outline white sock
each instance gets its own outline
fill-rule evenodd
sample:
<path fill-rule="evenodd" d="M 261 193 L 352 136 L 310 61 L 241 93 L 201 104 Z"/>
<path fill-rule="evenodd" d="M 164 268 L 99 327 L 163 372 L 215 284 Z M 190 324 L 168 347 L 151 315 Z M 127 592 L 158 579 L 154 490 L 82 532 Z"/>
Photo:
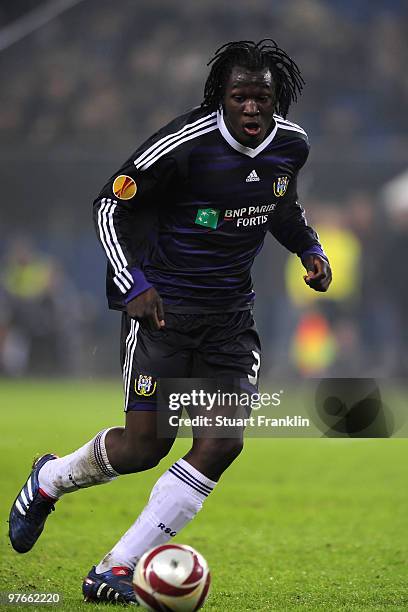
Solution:
<path fill-rule="evenodd" d="M 74 491 L 80 488 L 84 488 L 111 481 L 119 475 L 112 467 L 109 462 L 105 446 L 105 438 L 109 428 L 97 434 L 98 435 L 82 447 L 70 454 L 61 458 L 49 461 L 42 467 L 39 473 L 39 484 L 41 489 L 50 497 L 57 499 L 66 493 Z"/>
<path fill-rule="evenodd" d="M 148 549 L 166 542 L 177 534 L 186 524 L 190 522 L 201 508 L 204 501 L 217 483 L 209 479 L 183 459 L 180 459 L 161 476 L 155 485 L 150 496 L 149 501 L 135 522 L 114 547 L 104 558 L 96 568 L 97 573 L 105 572 L 113 567 L 124 566 L 133 569 L 139 559 Z"/>

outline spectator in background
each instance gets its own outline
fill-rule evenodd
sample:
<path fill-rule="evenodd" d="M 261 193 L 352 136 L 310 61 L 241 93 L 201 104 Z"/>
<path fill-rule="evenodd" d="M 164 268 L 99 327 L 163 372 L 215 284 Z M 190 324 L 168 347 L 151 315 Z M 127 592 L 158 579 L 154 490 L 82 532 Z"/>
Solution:
<path fill-rule="evenodd" d="M 35 249 L 26 238 L 19 237 L 13 241 L 4 259 L 0 284 L 0 369 L 8 375 L 17 376 L 29 373 L 56 374 L 78 374 L 77 367 L 81 334 L 81 324 L 82 312 L 79 294 L 66 276 L 60 263 Z"/>
<path fill-rule="evenodd" d="M 387 314 L 390 321 L 393 334 L 390 339 L 395 349 L 392 370 L 396 376 L 406 377 L 408 373 L 408 289 L 406 281 L 406 263 L 408 259 L 408 171 L 387 184 L 383 192 L 386 214 L 389 225 L 387 233 L 388 239 L 385 245 L 384 252 L 379 269 L 381 276 L 377 273 L 377 280 L 376 284 L 382 286 L 385 294 L 393 297 Z"/>
<path fill-rule="evenodd" d="M 299 322 L 292 339 L 292 358 L 295 368 L 305 375 L 312 376 L 329 375 L 334 371 L 339 375 L 352 376 L 364 366 L 360 343 L 358 321 L 354 318 L 353 314 L 361 298 L 361 245 L 359 240 L 347 226 L 347 218 L 343 209 L 339 205 L 322 203 L 313 207 L 314 214 L 319 220 L 316 229 L 320 238 L 327 247 L 327 254 L 332 264 L 333 278 L 330 295 L 323 295 L 310 299 L 304 289 L 295 287 L 295 280 L 300 272 L 297 263 L 293 257 L 288 257 L 285 274 L 288 294 L 292 305 L 298 310 Z"/>
<path fill-rule="evenodd" d="M 345 207 L 348 225 L 360 243 L 360 267 L 361 273 L 360 298 L 356 304 L 355 317 L 359 327 L 360 339 L 363 352 L 363 366 L 368 375 L 386 375 L 392 374 L 395 364 L 395 351 L 393 347 L 398 343 L 398 334 L 392 296 L 398 294 L 401 282 L 395 282 L 391 279 L 393 272 L 385 265 L 391 252 L 395 253 L 398 243 L 388 231 L 383 231 L 387 228 L 383 213 L 372 197 L 368 193 L 361 191 L 355 191 L 350 194 Z M 400 260 L 404 262 L 403 255 Z M 396 300 L 397 304 L 400 298 Z"/>

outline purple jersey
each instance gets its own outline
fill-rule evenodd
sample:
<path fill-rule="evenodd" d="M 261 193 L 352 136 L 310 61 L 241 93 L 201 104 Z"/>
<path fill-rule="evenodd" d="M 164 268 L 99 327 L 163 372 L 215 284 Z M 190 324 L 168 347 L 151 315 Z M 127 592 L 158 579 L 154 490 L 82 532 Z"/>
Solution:
<path fill-rule="evenodd" d="M 109 180 L 94 203 L 94 215 L 97 232 L 108 259 L 107 294 L 110 307 L 123 310 L 127 302 L 153 285 L 159 293 L 168 312 L 211 312 L 244 310 L 252 306 L 254 298 L 251 277 L 251 268 L 255 257 L 261 249 L 267 232 L 271 232 L 286 248 L 300 256 L 307 251 L 321 248 L 316 233 L 307 225 L 302 207 L 297 202 L 297 174 L 307 159 L 309 147 L 305 130 L 275 114 L 273 129 L 261 144 L 254 149 L 241 145 L 228 131 L 221 112 L 211 112 L 198 108 L 174 120 L 143 144 Z"/>

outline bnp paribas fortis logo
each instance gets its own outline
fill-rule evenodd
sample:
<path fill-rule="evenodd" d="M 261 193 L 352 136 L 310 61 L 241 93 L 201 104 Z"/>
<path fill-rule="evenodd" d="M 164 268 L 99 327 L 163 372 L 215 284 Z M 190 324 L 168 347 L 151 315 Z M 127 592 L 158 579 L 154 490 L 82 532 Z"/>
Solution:
<path fill-rule="evenodd" d="M 217 227 L 220 210 L 215 209 L 211 208 L 205 209 L 198 209 L 195 221 L 194 223 L 205 227 L 209 227 L 215 230 Z"/>

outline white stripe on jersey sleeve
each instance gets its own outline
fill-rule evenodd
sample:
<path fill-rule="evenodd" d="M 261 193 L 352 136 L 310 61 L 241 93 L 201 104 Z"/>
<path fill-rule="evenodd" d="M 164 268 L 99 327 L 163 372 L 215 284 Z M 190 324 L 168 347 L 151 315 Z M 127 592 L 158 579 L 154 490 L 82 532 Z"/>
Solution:
<path fill-rule="evenodd" d="M 122 283 L 118 277 L 114 275 L 113 280 L 114 282 L 120 290 L 124 295 L 128 290 Z"/>
<path fill-rule="evenodd" d="M 117 203 L 112 203 L 111 207 L 107 211 L 107 219 L 109 228 L 108 233 L 111 240 L 111 245 L 113 248 L 113 253 L 117 255 L 117 260 L 119 263 L 119 268 L 120 270 L 127 266 L 127 261 L 124 254 L 120 244 L 117 238 L 116 232 L 114 227 L 113 218 L 114 213 L 117 207 Z M 108 203 L 112 200 L 108 199 Z"/>
<path fill-rule="evenodd" d="M 161 157 L 175 148 L 180 145 L 188 141 L 211 131 L 218 129 L 217 121 L 213 121 L 209 127 L 193 133 L 189 135 L 185 135 L 182 139 L 172 144 L 165 149 L 155 157 L 144 163 L 137 168 L 140 170 L 146 170 L 152 165 Z"/>
<path fill-rule="evenodd" d="M 295 123 L 283 118 L 282 116 L 275 114 L 273 116 L 276 121 L 285 124 L 287 124 L 300 129 L 300 130 L 304 130 L 301 126 Z"/>
<path fill-rule="evenodd" d="M 146 160 L 147 156 L 156 152 L 156 149 L 167 143 L 170 139 L 173 140 L 173 138 L 181 137 L 186 131 L 192 131 L 196 129 L 200 129 L 203 123 L 215 117 L 217 113 L 215 112 L 201 118 L 190 124 L 186 124 L 183 128 L 176 132 L 168 135 L 160 139 L 152 145 L 137 158 L 134 163 L 137 167 L 142 161 Z"/>
<path fill-rule="evenodd" d="M 306 136 L 307 136 L 306 132 L 301 128 L 299 127 L 295 127 L 291 125 L 281 123 L 280 121 L 276 120 L 276 125 L 280 128 L 286 130 L 293 131 L 304 134 Z"/>
<path fill-rule="evenodd" d="M 103 247 L 110 262 L 114 268 L 116 273 L 117 269 L 116 262 L 112 255 L 106 239 L 106 225 L 105 208 L 109 205 L 106 198 L 102 198 L 100 207 L 98 213 L 98 224 L 99 236 L 101 240 Z"/>
<path fill-rule="evenodd" d="M 126 277 L 131 284 L 133 284 L 133 278 L 131 274 L 127 268 L 124 268 L 121 273 L 124 277 Z"/>
<path fill-rule="evenodd" d="M 133 283 L 133 278 L 129 281 L 128 277 L 127 279 L 124 273 L 126 270 L 125 268 L 123 271 L 115 276 L 115 279 L 119 281 L 123 284 L 127 291 L 132 287 Z"/>
<path fill-rule="evenodd" d="M 101 206 L 98 213 L 98 224 L 101 240 L 109 260 L 114 268 L 116 274 L 120 272 L 127 263 L 119 244 L 117 238 L 113 223 L 113 215 L 117 205 L 116 201 L 112 202 L 111 198 L 103 198 L 101 201 Z"/>
<path fill-rule="evenodd" d="M 120 290 L 124 294 L 133 286 L 133 278 L 131 274 L 127 269 L 128 263 L 118 240 L 113 220 L 114 214 L 117 207 L 117 201 L 113 201 L 109 198 L 102 198 L 100 208 L 98 212 L 98 225 L 99 233 L 103 247 L 115 273 L 113 280 Z"/>

